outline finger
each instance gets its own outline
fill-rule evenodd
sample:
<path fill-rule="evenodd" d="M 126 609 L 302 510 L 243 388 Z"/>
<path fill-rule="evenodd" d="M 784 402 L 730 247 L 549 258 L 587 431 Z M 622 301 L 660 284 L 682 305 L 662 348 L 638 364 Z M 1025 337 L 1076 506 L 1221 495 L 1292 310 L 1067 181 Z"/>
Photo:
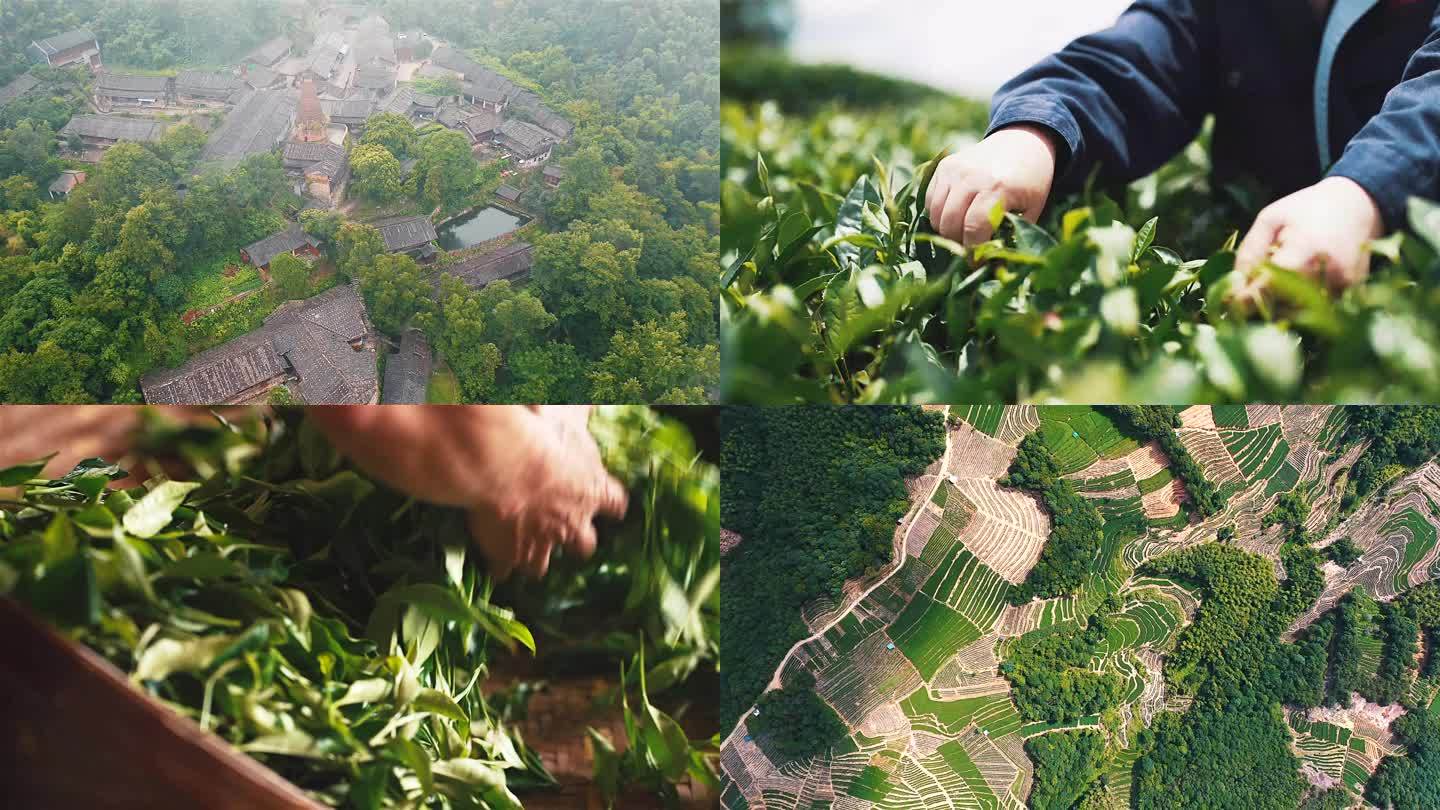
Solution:
<path fill-rule="evenodd" d="M 597 532 L 593 524 L 589 521 L 585 521 L 574 533 L 566 548 L 568 552 L 572 553 L 583 559 L 587 559 L 592 556 L 598 544 Z"/>
<path fill-rule="evenodd" d="M 970 207 L 976 195 L 974 191 L 958 190 L 952 191 L 946 202 L 941 218 L 936 224 L 938 233 L 945 238 L 956 239 L 963 238 L 965 218 Z"/>
<path fill-rule="evenodd" d="M 529 563 L 529 573 L 537 580 L 543 578 L 548 571 L 553 548 L 553 542 L 547 540 L 535 544 L 534 553 Z"/>
<path fill-rule="evenodd" d="M 1320 252 L 1307 240 L 1292 238 L 1281 242 L 1270 259 L 1271 263 L 1278 267 L 1316 277 L 1323 269 Z"/>
<path fill-rule="evenodd" d="M 931 226 L 938 230 L 940 219 L 944 211 L 944 207 L 953 187 L 948 181 L 941 178 L 937 175 L 927 193 L 927 210 Z"/>
<path fill-rule="evenodd" d="M 978 194 L 972 202 L 964 220 L 963 231 L 963 245 L 968 248 L 972 248 L 988 240 L 993 236 L 994 228 L 990 220 L 990 215 L 997 205 L 1003 206 L 1005 202 L 1003 192 L 994 191 Z"/>
<path fill-rule="evenodd" d="M 606 475 L 602 481 L 595 499 L 595 513 L 618 519 L 623 519 L 628 507 L 628 493 L 622 484 L 612 476 Z"/>
<path fill-rule="evenodd" d="M 1365 279 L 1369 275 L 1370 253 L 1367 246 L 1362 246 L 1357 254 L 1348 261 L 1339 261 L 1336 257 L 1344 254 L 1337 252 L 1327 254 L 1325 266 L 1325 278 L 1327 285 L 1332 292 L 1339 293 Z"/>
<path fill-rule="evenodd" d="M 515 567 L 514 551 L 515 543 L 514 538 L 499 538 L 495 536 L 498 528 L 489 515 L 478 510 L 471 510 L 467 516 L 467 526 L 473 542 L 480 550 L 485 558 L 487 570 L 494 581 L 502 582 L 508 579 Z"/>
<path fill-rule="evenodd" d="M 1262 211 L 1238 249 L 1236 256 L 1236 270 L 1246 273 L 1253 271 L 1267 260 L 1270 249 L 1279 237 L 1281 228 L 1281 219 Z"/>

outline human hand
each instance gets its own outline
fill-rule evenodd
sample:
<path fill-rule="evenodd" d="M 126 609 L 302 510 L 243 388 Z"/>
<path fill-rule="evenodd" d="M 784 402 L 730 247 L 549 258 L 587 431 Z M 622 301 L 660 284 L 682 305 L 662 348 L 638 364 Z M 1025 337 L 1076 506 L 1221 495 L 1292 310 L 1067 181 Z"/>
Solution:
<path fill-rule="evenodd" d="M 940 235 L 973 247 L 990 239 L 994 232 L 989 215 L 998 203 L 1033 222 L 1040 216 L 1049 197 L 1056 169 L 1056 148 L 1052 133 L 1040 126 L 1018 125 L 996 131 L 979 143 L 946 157 L 937 167 L 927 192 L 926 207 L 931 221 Z"/>
<path fill-rule="evenodd" d="M 314 407 L 309 413 L 338 449 L 372 476 L 417 499 L 468 509 L 468 528 L 498 581 L 516 571 L 537 577 L 545 575 L 555 546 L 584 558 L 593 553 L 597 541 L 593 522 L 598 514 L 622 518 L 628 501 L 624 487 L 605 470 L 598 449 L 587 429 L 589 406 L 387 407 Z"/>
<path fill-rule="evenodd" d="M 1383 223 L 1378 206 L 1365 189 L 1349 178 L 1331 177 L 1273 203 L 1262 210 L 1237 252 L 1236 270 L 1247 274 L 1268 261 L 1275 266 L 1301 272 L 1323 282 L 1337 292 L 1364 280 L 1369 274 L 1369 242 L 1382 236 Z"/>

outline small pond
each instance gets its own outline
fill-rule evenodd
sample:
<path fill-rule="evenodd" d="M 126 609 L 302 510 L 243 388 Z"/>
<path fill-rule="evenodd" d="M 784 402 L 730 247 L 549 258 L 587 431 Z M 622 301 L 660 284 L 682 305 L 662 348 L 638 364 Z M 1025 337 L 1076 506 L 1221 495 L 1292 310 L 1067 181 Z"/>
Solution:
<path fill-rule="evenodd" d="M 495 206 L 487 206 L 462 215 L 438 228 L 439 239 L 438 243 L 441 248 L 451 251 L 464 249 L 496 238 L 519 228 L 528 222 L 529 218 Z"/>

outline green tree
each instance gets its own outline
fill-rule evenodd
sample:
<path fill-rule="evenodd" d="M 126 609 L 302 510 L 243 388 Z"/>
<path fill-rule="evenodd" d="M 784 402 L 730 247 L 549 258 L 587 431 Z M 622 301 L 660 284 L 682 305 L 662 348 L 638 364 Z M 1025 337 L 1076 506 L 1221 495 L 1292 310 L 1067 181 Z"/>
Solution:
<path fill-rule="evenodd" d="M 438 323 L 428 330 L 435 339 L 435 345 L 455 374 L 467 403 L 482 403 L 491 401 L 496 392 L 497 376 L 501 366 L 501 355 L 498 347 L 485 341 L 486 331 L 485 314 L 478 296 L 453 277 L 442 278 L 442 293 Z"/>
<path fill-rule="evenodd" d="M 488 285 L 477 293 L 482 311 L 486 312 L 487 341 L 496 344 L 504 356 L 509 357 L 512 352 L 525 350 L 535 345 L 556 324 L 556 318 L 545 310 L 544 304 L 528 290 L 515 290 L 507 280 L 501 280 Z"/>
<path fill-rule="evenodd" d="M 147 193 L 143 203 L 131 209 L 125 216 L 114 255 L 118 260 L 146 274 L 152 283 L 177 269 L 175 251 L 183 242 L 185 234 L 174 204 L 175 200 L 173 193 L 161 191 Z"/>
<path fill-rule="evenodd" d="M 420 77 L 413 80 L 412 85 L 416 92 L 448 98 L 458 96 L 461 91 L 460 82 L 452 76 L 441 76 L 437 77 Z"/>
<path fill-rule="evenodd" d="M 14 175 L 0 182 L 0 202 L 6 210 L 31 210 L 39 203 L 39 189 L 35 181 L 24 175 Z"/>
<path fill-rule="evenodd" d="M 337 265 L 340 272 L 350 278 L 360 278 L 379 256 L 385 255 L 386 249 L 383 238 L 378 230 L 369 225 L 347 222 L 340 227 L 336 237 L 336 255 Z"/>
<path fill-rule="evenodd" d="M 573 346 L 563 343 L 548 342 L 525 349 L 518 350 L 506 356 L 506 364 L 511 382 L 504 396 L 504 401 L 520 404 L 543 403 L 585 403 L 590 401 L 588 380 L 585 375 L 586 366 Z"/>
<path fill-rule="evenodd" d="M 406 117 L 393 113 L 380 113 L 367 120 L 364 133 L 359 140 L 362 145 L 377 145 L 383 147 L 396 158 L 405 158 L 411 156 L 417 141 L 417 133 L 412 123 Z"/>
<path fill-rule="evenodd" d="M 60 165 L 54 156 L 56 143 L 54 131 L 46 124 L 23 119 L 10 129 L 0 131 L 0 176 L 24 175 L 40 185 L 48 183 L 59 171 Z"/>
<path fill-rule="evenodd" d="M 345 223 L 344 215 L 337 211 L 317 209 L 307 209 L 300 212 L 299 221 L 306 233 L 318 238 L 324 242 L 327 249 L 333 249 L 335 241 L 342 227 Z"/>
<path fill-rule="evenodd" d="M 402 177 L 400 164 L 397 158 L 385 147 L 373 144 L 357 146 L 351 154 L 351 165 L 354 176 L 352 183 L 356 193 L 365 198 L 378 203 L 387 203 L 399 198 L 402 188 Z"/>
<path fill-rule="evenodd" d="M 417 175 L 425 180 L 419 191 L 421 201 L 430 206 L 462 204 L 476 188 L 478 180 L 478 165 L 474 159 L 468 137 L 454 130 L 439 128 L 424 135 L 419 141 Z"/>
<path fill-rule="evenodd" d="M 597 239 L 597 227 L 584 223 L 578 223 L 569 230 L 539 237 L 536 241 L 533 283 L 547 309 L 558 318 L 557 328 L 579 349 L 593 358 L 603 353 L 612 335 L 632 320 L 627 291 L 634 286 L 639 249 L 621 250 L 615 244 Z"/>
<path fill-rule="evenodd" d="M 360 274 L 361 288 L 371 319 L 380 330 L 391 335 L 399 335 L 416 317 L 434 311 L 433 286 L 415 260 L 410 255 L 379 255 L 368 269 L 362 270 Z"/>
<path fill-rule="evenodd" d="M 612 340 L 610 350 L 591 371 L 592 401 L 599 403 L 636 403 L 659 402 L 678 404 L 704 404 L 710 401 L 703 382 L 718 374 L 719 359 L 717 346 L 694 348 L 686 344 L 688 329 L 684 312 L 675 312 L 664 321 L 647 321 L 617 333 Z"/>
<path fill-rule="evenodd" d="M 178 175 L 183 173 L 193 165 L 199 157 L 207 140 L 206 134 L 190 124 L 182 124 L 171 128 L 163 135 L 156 150 Z"/>
<path fill-rule="evenodd" d="M 274 258 L 269 265 L 273 293 L 278 301 L 284 301 L 304 298 L 309 288 L 310 268 L 304 261 L 289 253 L 284 253 Z"/>

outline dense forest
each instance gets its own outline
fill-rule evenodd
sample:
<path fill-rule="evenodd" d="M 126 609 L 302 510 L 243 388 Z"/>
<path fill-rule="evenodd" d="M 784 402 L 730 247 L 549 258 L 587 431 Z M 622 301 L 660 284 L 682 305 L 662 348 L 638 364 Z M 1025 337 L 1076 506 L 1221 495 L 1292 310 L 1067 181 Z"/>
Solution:
<path fill-rule="evenodd" d="M 1383 484 L 1440 453 L 1440 408 L 1421 406 L 1348 406 L 1346 441 L 1369 441 L 1368 447 L 1352 469 L 1343 502 L 1344 507 L 1352 507 Z"/>
<path fill-rule="evenodd" d="M 837 597 L 845 580 L 879 570 L 890 561 L 896 523 L 909 507 L 903 479 L 920 473 L 944 451 L 943 417 L 915 408 L 877 406 L 862 408 L 726 408 L 722 416 L 722 525 L 744 538 L 722 565 L 722 631 L 728 640 L 722 683 L 721 718 L 727 728 L 757 699 L 787 650 L 810 632 L 800 617 L 801 607 L 815 599 Z"/>
<path fill-rule="evenodd" d="M 1034 764 L 1035 780 L 1027 800 L 1028 807 L 1034 810 L 1070 810 L 1077 807 L 1084 808 L 1087 797 L 1098 784 L 1105 765 L 1105 737 L 1097 731 L 1082 730 L 1058 732 L 1036 736 L 1026 740 L 1024 748 L 1027 755 Z M 1103 796 L 1096 796 L 1100 803 L 1104 801 Z"/>
<path fill-rule="evenodd" d="M 814 677 L 802 669 L 779 689 L 766 692 L 755 705 L 756 712 L 747 723 L 747 728 L 768 755 L 777 761 L 783 762 L 820 754 L 846 738 L 848 729 L 831 707 L 824 702 L 814 690 Z"/>
<path fill-rule="evenodd" d="M 1013 642 L 998 670 L 1012 685 L 1012 696 L 1022 718 L 1031 722 L 1063 723 L 1098 714 L 1118 704 L 1123 695 L 1124 683 L 1118 674 L 1111 672 L 1096 672 L 1089 668 L 1090 661 L 1102 650 L 1109 630 L 1105 615 L 1119 607 L 1111 602 L 1091 617 L 1083 628 L 1059 626 L 1026 634 Z"/>
<path fill-rule="evenodd" d="M 534 177 L 525 182 L 526 204 L 542 216 L 530 229 L 536 248 L 533 278 L 523 289 L 502 284 L 478 293 L 450 284 L 438 298 L 423 294 L 429 270 L 366 252 L 364 235 L 331 218 L 317 225 L 337 272 L 278 285 L 186 325 L 180 316 L 221 302 L 204 287 L 224 265 L 238 263 L 237 248 L 280 229 L 300 206 L 276 160 L 252 160 L 235 175 L 194 164 L 206 136 L 197 128 L 176 126 L 163 144 L 113 150 L 68 201 L 50 202 L 42 190 L 69 164 L 60 157 L 54 132 L 85 105 L 85 73 L 36 69 L 43 87 L 4 109 L 0 122 L 0 227 L 0 401 L 137 402 L 139 376 L 255 328 L 279 301 L 349 279 L 360 280 L 375 323 L 393 337 L 409 324 L 423 327 L 457 378 L 461 400 L 472 402 L 703 402 L 711 398 L 719 373 L 714 265 L 718 254 L 718 22 L 713 5 L 697 0 L 608 3 L 393 0 L 376 4 L 398 31 L 415 25 L 444 36 L 479 60 L 537 92 L 576 127 L 552 161 L 568 170 L 558 190 L 545 189 Z M 101 40 L 107 65 L 165 71 L 232 60 L 276 32 L 293 33 L 300 23 L 279 12 L 280 0 L 218 4 L 199 0 L 48 0 L 5 4 L 0 11 L 0 83 L 26 69 L 24 45 L 76 25 L 89 25 Z M 497 170 L 479 168 L 458 145 L 456 133 L 381 121 L 380 132 L 355 145 L 353 196 L 371 207 L 397 203 L 446 211 L 487 196 L 500 182 Z M 409 181 L 396 178 L 401 158 L 418 161 Z"/>
<path fill-rule="evenodd" d="M 1085 576 L 1102 540 L 1102 520 L 1094 502 L 1077 494 L 1071 482 L 1060 477 L 1060 469 L 1040 433 L 1026 435 L 1006 476 L 1000 480 L 1001 485 L 1023 489 L 1034 493 L 1042 499 L 1050 515 L 1051 533 L 1038 560 L 1021 585 L 1010 592 L 1010 602 L 1019 605 L 1036 597 L 1049 598 L 1073 593 Z"/>

